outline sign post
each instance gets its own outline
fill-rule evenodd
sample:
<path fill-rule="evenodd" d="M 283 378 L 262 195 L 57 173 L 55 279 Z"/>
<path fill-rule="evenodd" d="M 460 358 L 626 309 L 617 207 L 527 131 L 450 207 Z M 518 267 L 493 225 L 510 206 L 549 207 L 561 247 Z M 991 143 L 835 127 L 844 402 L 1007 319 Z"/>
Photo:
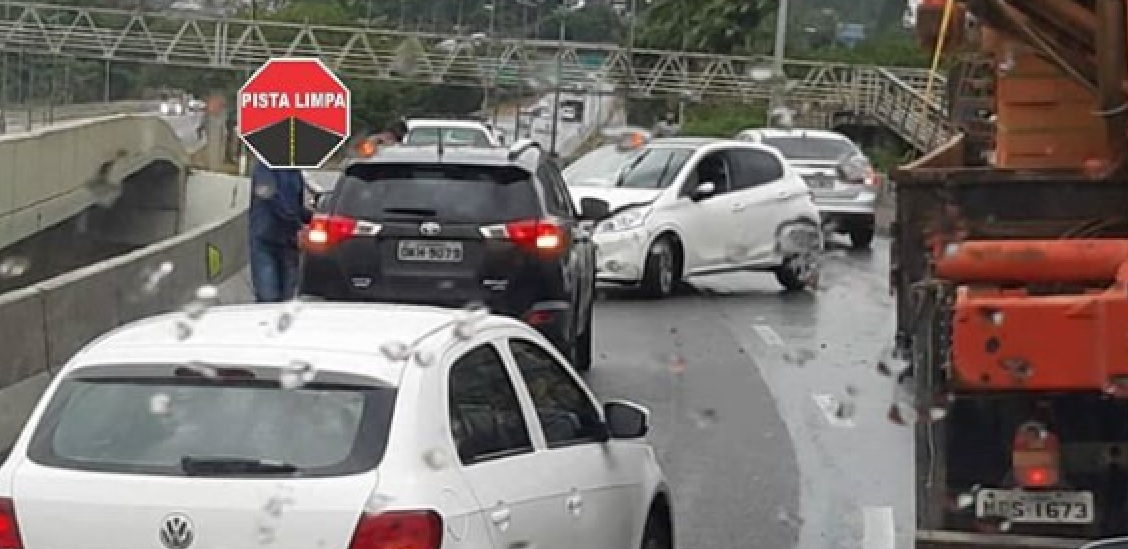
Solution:
<path fill-rule="evenodd" d="M 348 138 L 350 133 L 350 92 L 332 71 L 317 58 L 276 58 L 268 61 L 252 75 L 240 90 L 238 98 L 238 134 L 243 142 L 259 161 L 271 168 L 313 169 L 320 168 Z"/>

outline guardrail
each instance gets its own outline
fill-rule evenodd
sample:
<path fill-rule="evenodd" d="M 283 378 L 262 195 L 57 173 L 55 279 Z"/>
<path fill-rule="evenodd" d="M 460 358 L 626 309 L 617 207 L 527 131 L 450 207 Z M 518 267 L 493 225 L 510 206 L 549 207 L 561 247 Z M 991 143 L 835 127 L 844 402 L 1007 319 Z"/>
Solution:
<path fill-rule="evenodd" d="M 32 286 L 0 295 L 0 349 L 4 349 L 4 360 L 0 365 L 0 456 L 15 438 L 45 382 L 81 348 L 98 336 L 123 324 L 156 314 L 176 310 L 192 300 L 201 284 L 218 284 L 242 270 L 247 263 L 247 227 L 246 204 L 249 185 L 245 179 L 207 174 L 230 182 L 227 186 L 214 182 L 218 193 L 234 196 L 233 191 L 239 191 L 240 200 L 216 220 L 180 235 L 124 255 L 82 268 Z"/>
<path fill-rule="evenodd" d="M 5 124 L 0 124 L 0 130 L 6 125 L 6 131 L 0 131 L 0 133 L 14 133 L 18 131 L 27 131 L 28 112 L 30 108 L 33 129 L 37 126 L 79 119 L 101 117 L 116 114 L 124 114 L 141 113 L 153 111 L 157 108 L 159 102 L 150 100 L 127 100 L 110 102 L 69 104 L 50 107 L 43 105 L 8 105 L 3 108 L 4 119 Z"/>

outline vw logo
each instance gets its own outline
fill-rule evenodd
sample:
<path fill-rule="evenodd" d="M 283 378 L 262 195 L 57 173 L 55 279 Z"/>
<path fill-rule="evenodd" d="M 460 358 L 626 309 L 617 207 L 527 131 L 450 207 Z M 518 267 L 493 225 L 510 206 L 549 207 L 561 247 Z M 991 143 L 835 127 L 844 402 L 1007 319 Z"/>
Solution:
<path fill-rule="evenodd" d="M 194 532 L 191 520 L 185 515 L 178 513 L 174 513 L 165 517 L 161 526 L 159 534 L 160 541 L 165 548 L 170 549 L 186 549 L 194 542 Z"/>
<path fill-rule="evenodd" d="M 428 236 L 433 236 L 438 235 L 441 231 L 441 227 L 438 223 L 432 222 L 425 222 L 420 225 L 419 230 L 421 235 Z"/>

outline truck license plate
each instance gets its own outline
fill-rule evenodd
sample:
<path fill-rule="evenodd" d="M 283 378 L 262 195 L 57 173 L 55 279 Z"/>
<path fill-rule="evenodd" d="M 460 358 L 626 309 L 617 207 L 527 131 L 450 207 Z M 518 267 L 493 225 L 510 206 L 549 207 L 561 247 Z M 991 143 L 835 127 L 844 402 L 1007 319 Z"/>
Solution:
<path fill-rule="evenodd" d="M 407 240 L 399 242 L 397 256 L 400 261 L 449 262 L 461 262 L 463 258 L 463 252 L 462 243 L 458 242 L 438 241 L 412 241 Z"/>
<path fill-rule="evenodd" d="M 1000 518 L 1019 523 L 1089 524 L 1093 522 L 1093 498 L 1091 492 L 1077 492 L 1055 491 L 1040 492 L 1017 490 L 982 489 L 976 493 L 976 516 L 981 518 L 990 517 Z"/>

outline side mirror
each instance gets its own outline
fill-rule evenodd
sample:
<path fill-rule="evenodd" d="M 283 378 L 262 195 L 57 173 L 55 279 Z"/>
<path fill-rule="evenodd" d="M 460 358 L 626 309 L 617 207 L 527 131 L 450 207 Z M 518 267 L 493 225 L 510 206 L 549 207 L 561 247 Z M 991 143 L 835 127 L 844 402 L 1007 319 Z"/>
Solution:
<path fill-rule="evenodd" d="M 1082 545 L 1080 549 L 1128 549 L 1128 537 L 1119 537 L 1117 538 L 1113 538 L 1098 540 Z"/>
<path fill-rule="evenodd" d="M 639 405 L 625 400 L 613 400 L 604 403 L 604 412 L 610 437 L 618 439 L 635 439 L 643 437 L 649 432 L 649 410 Z"/>
<path fill-rule="evenodd" d="M 607 217 L 610 213 L 610 206 L 607 201 L 596 198 L 589 198 L 581 198 L 580 211 L 580 219 L 588 221 L 598 221 Z"/>
<path fill-rule="evenodd" d="M 714 195 L 716 191 L 716 185 L 712 182 L 702 182 L 693 191 L 690 196 L 691 199 L 695 201 L 699 201 L 710 197 Z"/>

